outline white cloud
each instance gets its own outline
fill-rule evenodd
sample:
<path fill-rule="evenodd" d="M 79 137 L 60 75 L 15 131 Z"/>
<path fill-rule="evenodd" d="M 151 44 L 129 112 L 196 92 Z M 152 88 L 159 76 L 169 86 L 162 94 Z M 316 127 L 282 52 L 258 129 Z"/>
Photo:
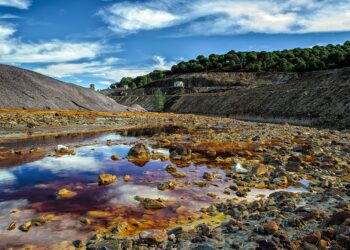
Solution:
<path fill-rule="evenodd" d="M 167 62 L 166 59 L 160 56 L 155 56 L 151 59 L 155 62 L 148 65 L 141 66 L 127 67 L 123 67 L 117 64 L 119 60 L 118 58 L 107 58 L 101 61 L 95 61 L 79 63 L 66 63 L 52 64 L 45 67 L 37 68 L 34 70 L 40 73 L 54 77 L 62 78 L 65 77 L 70 77 L 82 75 L 85 77 L 93 77 L 102 78 L 106 80 L 99 83 L 105 85 L 110 85 L 110 81 L 115 82 L 119 80 L 124 77 L 134 77 L 147 74 L 155 69 L 163 70 L 170 69 L 171 66 L 175 64 L 175 62 Z"/>
<path fill-rule="evenodd" d="M 67 42 L 59 40 L 55 40 L 40 42 L 24 42 L 20 39 L 13 36 L 16 31 L 12 26 L 0 25 L 0 62 L 9 64 L 20 63 L 53 63 L 74 61 L 77 60 L 94 58 L 105 50 L 105 46 L 97 42 Z"/>
<path fill-rule="evenodd" d="M 0 15 L 0 19 L 19 19 L 20 17 L 15 15 L 9 14 L 2 14 L 4 15 Z"/>
<path fill-rule="evenodd" d="M 31 0 L 0 0 L 0 6 L 7 6 L 22 9 L 28 9 L 31 4 Z"/>
<path fill-rule="evenodd" d="M 128 3 L 116 3 L 107 8 L 100 10 L 98 13 L 102 18 L 109 26 L 110 29 L 117 33 L 132 33 L 136 32 L 140 30 L 146 30 L 157 29 L 167 27 L 172 25 L 181 19 L 175 14 L 170 13 L 164 10 L 152 8 L 147 6 Z"/>
<path fill-rule="evenodd" d="M 350 0 L 337 0 L 339 1 L 325 0 L 321 1 L 317 0 L 243 0 L 218 0 L 214 1 L 200 0 L 185 1 L 179 0 L 163 0 L 156 3 L 153 1 L 147 1 L 131 3 L 120 3 L 112 5 L 108 8 L 103 9 L 99 13 L 108 25 L 110 29 L 118 33 L 126 34 L 144 30 L 172 27 L 181 24 L 181 30 L 179 27 L 175 33 L 179 36 L 227 34 L 239 34 L 252 32 L 263 33 L 298 33 L 321 32 L 350 31 Z"/>

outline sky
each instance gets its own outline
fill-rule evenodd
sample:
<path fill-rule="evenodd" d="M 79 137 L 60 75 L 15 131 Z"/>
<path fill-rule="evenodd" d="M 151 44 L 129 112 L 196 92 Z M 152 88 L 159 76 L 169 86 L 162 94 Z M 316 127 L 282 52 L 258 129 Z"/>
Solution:
<path fill-rule="evenodd" d="M 122 77 L 143 75 L 155 69 L 164 70 L 181 61 L 195 58 L 199 55 L 222 54 L 231 50 L 242 51 L 270 51 L 301 47 L 305 48 L 317 45 L 341 44 L 350 39 L 350 0 L 190 0 L 155 0 L 143 1 L 127 0 L 123 1 L 115 0 L 0 0 L 0 63 L 12 65 L 32 70 L 68 82 L 87 87 L 93 83 L 99 89 L 106 88 L 112 83 L 119 81 Z"/>

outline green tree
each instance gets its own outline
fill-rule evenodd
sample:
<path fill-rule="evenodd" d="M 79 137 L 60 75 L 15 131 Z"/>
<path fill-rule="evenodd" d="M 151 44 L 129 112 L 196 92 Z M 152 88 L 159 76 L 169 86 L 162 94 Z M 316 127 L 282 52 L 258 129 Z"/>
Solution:
<path fill-rule="evenodd" d="M 162 112 L 164 109 L 165 99 L 165 95 L 160 91 L 162 90 L 158 89 L 155 92 L 155 101 L 154 106 L 155 104 L 155 110 L 158 112 Z"/>
<path fill-rule="evenodd" d="M 96 89 L 95 84 L 90 84 L 89 87 L 90 90 L 96 91 Z"/>

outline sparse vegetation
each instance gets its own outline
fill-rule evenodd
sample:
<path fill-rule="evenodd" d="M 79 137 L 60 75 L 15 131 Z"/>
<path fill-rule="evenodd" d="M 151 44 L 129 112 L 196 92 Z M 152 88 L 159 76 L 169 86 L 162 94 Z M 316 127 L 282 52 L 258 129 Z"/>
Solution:
<path fill-rule="evenodd" d="M 128 77 L 123 78 L 119 83 L 111 84 L 111 88 L 123 87 L 125 85 L 135 88 L 144 86 L 152 81 L 161 79 L 169 75 L 178 74 L 200 72 L 218 71 L 233 72 L 237 71 L 246 72 L 257 72 L 261 71 L 274 72 L 303 72 L 328 69 L 339 68 L 350 66 L 350 40 L 341 45 L 315 46 L 311 48 L 298 48 L 287 50 L 268 52 L 264 51 L 258 52 L 253 51 L 249 52 L 237 52 L 233 50 L 223 55 L 212 54 L 208 57 L 201 55 L 194 60 L 186 62 L 183 61 L 166 71 L 156 70 L 146 75 L 134 78 Z"/>
<path fill-rule="evenodd" d="M 165 96 L 161 91 L 160 89 L 157 89 L 155 93 L 155 110 L 158 112 L 160 112 L 164 110 Z"/>

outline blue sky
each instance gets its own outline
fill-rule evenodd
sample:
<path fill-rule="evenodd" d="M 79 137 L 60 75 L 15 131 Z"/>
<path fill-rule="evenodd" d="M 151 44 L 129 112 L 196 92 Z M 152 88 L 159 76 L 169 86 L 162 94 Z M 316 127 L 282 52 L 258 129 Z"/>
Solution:
<path fill-rule="evenodd" d="M 0 63 L 14 65 L 36 71 L 59 79 L 86 87 L 91 83 L 95 83 L 98 88 L 106 88 L 109 84 L 117 81 L 124 76 L 135 76 L 147 73 L 155 69 L 168 69 L 172 64 L 191 59 L 201 54 L 206 55 L 213 53 L 225 53 L 231 50 L 242 51 L 253 50 L 257 51 L 266 50 L 266 51 L 340 43 L 350 39 L 350 0 L 217 0 L 213 1 L 203 0 L 152 0 L 148 1 L 84 0 L 0 0 Z"/>

